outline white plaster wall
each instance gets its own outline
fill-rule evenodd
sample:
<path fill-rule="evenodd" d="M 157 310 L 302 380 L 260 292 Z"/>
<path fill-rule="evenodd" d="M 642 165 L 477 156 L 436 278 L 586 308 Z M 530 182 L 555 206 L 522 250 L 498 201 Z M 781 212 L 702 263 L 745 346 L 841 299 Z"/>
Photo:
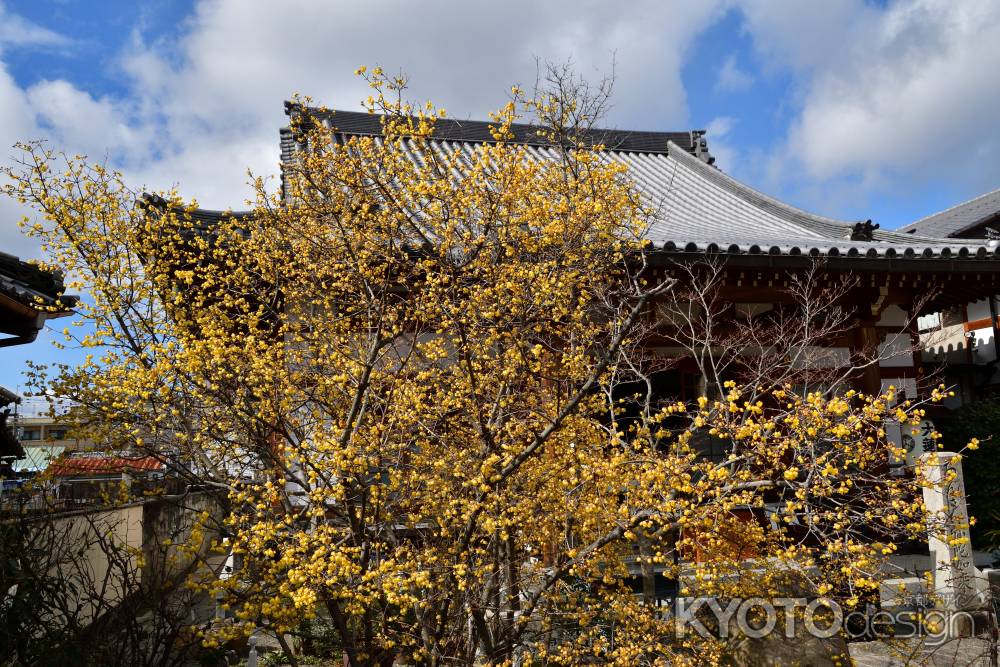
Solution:
<path fill-rule="evenodd" d="M 974 360 L 978 363 L 985 363 L 996 359 L 996 352 L 993 340 L 994 336 L 994 331 L 992 327 L 987 327 L 974 330 L 975 338 Z"/>
<path fill-rule="evenodd" d="M 940 328 L 941 324 L 941 314 L 936 312 L 927 315 L 919 316 L 917 319 L 917 326 L 919 331 L 935 330 Z"/>
<path fill-rule="evenodd" d="M 987 319 L 991 317 L 988 299 L 984 299 L 967 304 L 967 321 L 974 321 L 980 319 Z"/>
<path fill-rule="evenodd" d="M 903 327 L 908 324 L 908 313 L 898 305 L 891 304 L 882 311 L 879 321 L 877 323 L 878 326 L 898 326 Z"/>
<path fill-rule="evenodd" d="M 911 339 L 908 333 L 902 333 L 900 334 L 890 334 L 886 336 L 884 341 L 879 345 L 879 366 L 887 368 L 898 367 L 913 367 L 913 355 Z"/>

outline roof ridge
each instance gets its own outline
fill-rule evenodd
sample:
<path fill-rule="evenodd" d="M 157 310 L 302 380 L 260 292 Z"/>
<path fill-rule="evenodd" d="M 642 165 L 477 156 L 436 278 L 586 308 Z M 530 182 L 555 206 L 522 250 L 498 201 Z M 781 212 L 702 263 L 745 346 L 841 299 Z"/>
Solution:
<path fill-rule="evenodd" d="M 602 128 L 595 127 L 584 130 L 584 135 L 598 143 L 604 143 L 609 150 L 629 152 L 667 153 L 667 143 L 684 138 L 689 145 L 685 150 L 708 154 L 705 129 L 693 129 L 676 131 L 662 130 L 625 130 L 608 127 Z M 320 117 L 334 129 L 344 134 L 355 135 L 381 136 L 380 120 L 385 114 L 307 106 L 286 100 L 285 105 L 285 114 L 291 116 L 298 111 L 305 110 Z M 466 141 L 472 143 L 496 143 L 496 139 L 488 132 L 488 127 L 498 125 L 495 121 L 443 117 L 435 119 L 436 129 L 432 138 L 443 141 Z M 544 127 L 538 124 L 518 122 L 512 124 L 514 143 L 530 145 L 551 145 L 552 141 L 536 135 Z M 342 126 L 334 121 L 338 115 L 346 122 Z"/>
<path fill-rule="evenodd" d="M 197 206 L 192 208 L 187 206 L 174 204 L 156 193 L 143 192 L 139 199 L 139 206 L 147 209 L 155 209 L 161 212 L 171 208 L 179 212 L 182 217 L 187 216 L 191 218 L 197 218 L 202 217 L 216 219 L 230 218 L 237 220 L 252 216 L 255 212 L 251 209 L 235 210 L 231 208 L 223 209 L 210 209 Z"/>

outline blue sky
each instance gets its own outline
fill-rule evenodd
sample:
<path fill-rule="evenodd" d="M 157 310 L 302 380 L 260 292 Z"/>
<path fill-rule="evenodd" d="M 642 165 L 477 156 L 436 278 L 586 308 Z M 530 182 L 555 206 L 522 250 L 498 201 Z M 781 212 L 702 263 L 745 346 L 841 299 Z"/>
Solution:
<path fill-rule="evenodd" d="M 1000 185 L 1000 4 L 991 0 L 668 0 L 638 0 L 628 3 L 582 0 L 414 3 L 401 0 L 305 1 L 35 0 L 0 0 L 0 160 L 7 160 L 16 140 L 45 137 L 57 146 L 112 161 L 137 185 L 159 190 L 177 184 L 182 192 L 211 208 L 239 207 L 248 194 L 245 171 L 275 175 L 278 155 L 277 130 L 284 120 L 282 101 L 298 91 L 332 107 L 355 108 L 367 92 L 351 73 L 361 63 L 407 71 L 415 99 L 432 99 L 457 117 L 480 118 L 504 102 L 508 85 L 533 83 L 536 58 L 560 61 L 572 57 L 582 75 L 597 77 L 616 61 L 616 95 L 607 125 L 627 129 L 671 130 L 707 127 L 709 144 L 722 169 L 762 191 L 814 212 L 845 219 L 870 218 L 891 229 Z M 0 349 L 0 385 L 17 387 L 25 360 L 73 360 L 74 353 L 52 350 L 46 333 L 35 345 Z M 26 257 L 37 257 L 37 248 L 15 230 L 22 208 L 0 199 L 0 250 Z"/>

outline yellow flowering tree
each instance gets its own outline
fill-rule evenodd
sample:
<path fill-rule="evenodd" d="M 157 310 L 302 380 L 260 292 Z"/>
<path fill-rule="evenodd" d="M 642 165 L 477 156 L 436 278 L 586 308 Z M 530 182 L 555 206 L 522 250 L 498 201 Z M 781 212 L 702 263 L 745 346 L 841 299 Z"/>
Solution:
<path fill-rule="evenodd" d="M 382 136 L 337 139 L 322 116 L 301 104 L 291 126 L 299 149 L 276 194 L 259 178 L 252 213 L 206 224 L 173 192 L 144 198 L 111 169 L 26 143 L 20 168 L 7 170 L 6 192 L 40 213 L 25 226 L 89 296 L 78 310 L 87 334 L 68 341 L 94 350 L 81 366 L 58 369 L 55 391 L 76 400 L 79 426 L 111 445 L 150 451 L 168 461 L 173 476 L 226 493 L 227 519 L 214 529 L 220 553 L 233 553 L 241 566 L 228 579 L 205 567 L 189 584 L 220 596 L 231 614 L 204 637 L 215 643 L 265 627 L 280 634 L 321 622 L 351 665 L 390 664 L 397 659 L 424 664 L 512 663 L 532 657 L 543 663 L 705 664 L 725 653 L 725 641 L 679 634 L 656 606 L 648 586 L 637 596 L 631 583 L 657 572 L 689 594 L 766 595 L 782 591 L 781 572 L 796 571 L 806 592 L 856 601 L 871 593 L 895 542 L 925 533 L 915 478 L 888 476 L 887 419 L 917 424 L 922 409 L 894 397 L 795 390 L 781 378 L 760 377 L 749 387 L 718 378 L 721 390 L 688 404 L 647 392 L 655 306 L 677 292 L 673 280 L 655 280 L 642 237 L 651 215 L 622 166 L 606 160 L 587 131 L 606 102 L 605 87 L 592 96 L 561 77 L 554 88 L 529 97 L 520 91 L 494 117 L 494 142 L 466 152 L 431 143 L 440 109 L 403 103 L 404 80 L 362 71 L 374 89 L 369 110 L 383 113 Z M 553 159 L 530 161 L 512 138 L 511 123 L 526 113 L 543 126 Z M 706 443 L 724 454 L 706 459 Z"/>

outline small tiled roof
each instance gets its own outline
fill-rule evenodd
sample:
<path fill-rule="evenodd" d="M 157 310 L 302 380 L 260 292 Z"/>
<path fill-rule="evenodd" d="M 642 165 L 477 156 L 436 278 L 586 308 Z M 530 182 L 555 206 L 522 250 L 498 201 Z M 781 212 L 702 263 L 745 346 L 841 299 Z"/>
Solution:
<path fill-rule="evenodd" d="M 193 209 L 185 209 L 182 213 L 185 218 L 189 218 L 200 231 L 207 231 L 223 220 L 231 219 L 242 220 L 252 215 L 252 211 L 216 210 L 210 209 L 197 208 Z M 145 193 L 141 196 L 140 204 L 148 210 L 159 211 L 165 211 L 170 204 L 163 197 L 151 193 Z"/>
<path fill-rule="evenodd" d="M 655 208 L 656 214 L 647 235 L 655 247 L 672 254 L 697 253 L 787 255 L 842 257 L 864 259 L 892 258 L 986 260 L 996 265 L 1000 252 L 997 242 L 967 241 L 874 229 L 869 221 L 843 221 L 809 213 L 752 189 L 714 167 L 702 132 L 631 132 L 594 130 L 617 140 L 600 142 L 607 146 L 602 158 L 627 166 L 629 174 L 647 203 Z M 486 122 L 437 120 L 431 147 L 438 152 L 469 154 L 477 145 L 491 140 Z M 381 125 L 379 115 L 344 111 L 319 111 L 316 116 L 340 138 L 359 135 L 379 137 Z M 534 128 L 524 124 L 515 131 L 515 141 L 523 145 L 528 160 L 548 160 L 557 156 L 552 145 L 538 140 Z M 290 128 L 281 130 L 283 164 L 293 164 L 298 149 Z M 291 114 L 303 112 L 302 108 L 291 104 L 286 110 Z"/>
<path fill-rule="evenodd" d="M 900 228 L 899 232 L 948 237 L 958 236 L 994 219 L 1000 220 L 1000 188 L 942 211 L 923 218 Z"/>
<path fill-rule="evenodd" d="M 164 469 L 164 463 L 156 457 L 148 456 L 133 457 L 119 456 L 102 456 L 85 455 L 81 456 L 66 456 L 55 459 L 48 466 L 48 471 L 53 475 L 59 477 L 68 477 L 90 475 L 114 475 L 126 472 L 147 472 L 160 471 Z"/>
<path fill-rule="evenodd" d="M 46 271 L 35 265 L 21 260 L 14 256 L 0 252 L 0 293 L 9 297 L 28 307 L 35 308 L 39 305 L 51 306 L 57 303 L 64 289 L 62 277 L 55 273 Z M 72 297 L 63 297 L 63 303 L 75 301 Z"/>

